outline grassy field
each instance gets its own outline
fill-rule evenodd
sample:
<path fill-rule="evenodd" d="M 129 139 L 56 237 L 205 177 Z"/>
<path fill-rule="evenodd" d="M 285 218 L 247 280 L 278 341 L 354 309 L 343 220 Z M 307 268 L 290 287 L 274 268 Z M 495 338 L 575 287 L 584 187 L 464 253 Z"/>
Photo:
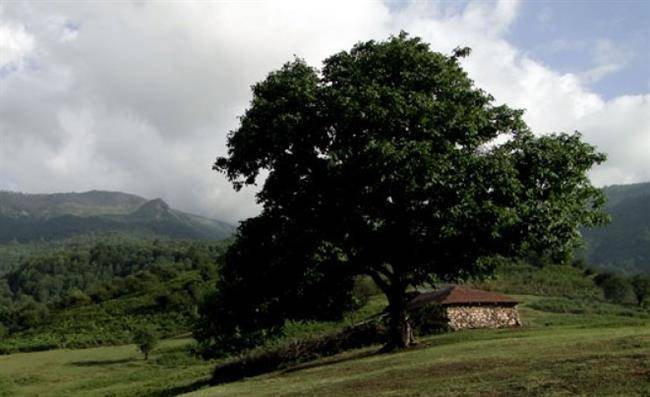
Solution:
<path fill-rule="evenodd" d="M 64 349 L 29 353 L 19 353 L 0 357 L 0 396 L 173 396 L 205 384 L 215 363 L 195 358 L 190 355 L 187 348 L 191 339 L 165 340 L 147 362 L 133 345 L 71 350 Z"/>
<path fill-rule="evenodd" d="M 187 348 L 191 341 L 186 339 L 166 340 L 146 363 L 132 345 L 78 350 L 59 350 L 0 356 L 0 396 L 171 396 L 188 392 L 192 396 L 394 396 L 456 396 L 567 395 L 650 396 L 650 319 L 645 316 L 632 316 L 627 308 L 617 313 L 613 307 L 603 312 L 567 313 L 538 310 L 531 307 L 550 307 L 545 298 L 525 296 L 526 304 L 520 309 L 527 327 L 510 330 L 476 330 L 445 334 L 422 338 L 419 348 L 395 354 L 376 354 L 377 347 L 352 351 L 254 378 L 213 387 L 206 384 L 215 362 L 206 362 L 192 357 Z"/>

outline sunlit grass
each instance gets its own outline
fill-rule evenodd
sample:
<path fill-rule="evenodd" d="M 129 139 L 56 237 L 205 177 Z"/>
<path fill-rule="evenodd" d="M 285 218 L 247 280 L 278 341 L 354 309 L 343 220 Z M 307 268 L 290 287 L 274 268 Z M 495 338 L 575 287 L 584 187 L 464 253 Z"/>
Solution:
<path fill-rule="evenodd" d="M 525 328 L 498 330 L 471 330 L 420 338 L 420 345 L 413 350 L 394 354 L 376 354 L 380 346 L 350 351 L 242 381 L 212 387 L 207 383 L 217 361 L 204 361 L 192 355 L 189 348 L 193 342 L 189 339 L 165 340 L 146 362 L 133 345 L 73 350 L 57 350 L 0 356 L 0 396 L 170 396 L 190 392 L 195 396 L 392 396 L 523 395 L 530 396 L 575 395 L 644 396 L 650 394 L 650 320 L 646 317 L 624 315 L 629 308 L 612 305 L 603 306 L 604 315 L 597 312 L 579 314 L 551 312 L 533 309 L 549 297 L 516 296 L 525 303 L 520 308 Z M 336 327 L 336 323 L 290 325 L 289 338 L 325 332 Z M 369 314 L 380 312 L 386 303 L 379 295 L 363 309 Z M 347 318 L 339 327 L 352 320 Z"/>
<path fill-rule="evenodd" d="M 376 348 L 364 349 L 343 354 L 306 365 L 295 371 L 284 371 L 197 391 L 191 396 L 333 396 L 443 396 L 476 395 L 506 396 L 517 395 L 535 396 L 560 395 L 604 395 L 615 396 L 634 395 L 643 396 L 650 392 L 650 327 L 646 324 L 613 327 L 550 326 L 543 328 L 516 330 L 475 330 L 424 338 L 419 348 L 396 354 L 375 354 Z"/>

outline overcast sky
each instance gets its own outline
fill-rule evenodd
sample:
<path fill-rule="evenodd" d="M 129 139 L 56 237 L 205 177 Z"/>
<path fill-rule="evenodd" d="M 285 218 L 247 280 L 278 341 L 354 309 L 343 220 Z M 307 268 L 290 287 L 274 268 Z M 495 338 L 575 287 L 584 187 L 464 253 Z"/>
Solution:
<path fill-rule="evenodd" d="M 224 177 L 210 170 L 214 158 L 225 153 L 225 138 L 250 100 L 250 86 L 296 54 L 317 67 L 326 56 L 367 39 L 384 39 L 403 30 L 422 37 L 435 50 L 449 53 L 457 46 L 472 46 L 473 54 L 462 62 L 478 86 L 493 94 L 498 102 L 527 109 L 525 119 L 536 133 L 580 130 L 587 140 L 609 155 L 609 161 L 592 172 L 592 180 L 599 185 L 650 181 L 650 2 L 477 2 L 408 3 L 348 0 L 341 2 L 170 2 L 0 2 L 0 189 L 33 192 L 82 191 L 96 189 L 131 192 L 149 198 L 162 197 L 176 208 L 231 221 L 256 214 L 252 188 L 236 194 Z"/>

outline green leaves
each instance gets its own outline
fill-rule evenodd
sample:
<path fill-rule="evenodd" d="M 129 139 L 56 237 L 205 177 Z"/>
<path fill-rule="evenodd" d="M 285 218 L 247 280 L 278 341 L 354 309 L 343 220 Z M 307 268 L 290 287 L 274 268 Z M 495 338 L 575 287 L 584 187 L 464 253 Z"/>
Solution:
<path fill-rule="evenodd" d="M 227 174 L 237 190 L 245 184 L 253 184 L 261 169 L 271 169 L 291 158 L 299 151 L 318 148 L 323 138 L 316 134 L 310 134 L 311 126 L 318 123 L 316 100 L 318 80 L 315 70 L 309 67 L 302 60 L 296 59 L 292 62 L 287 63 L 278 71 L 271 73 L 266 80 L 253 86 L 253 98 L 251 106 L 241 118 L 241 124 L 239 129 L 230 133 L 228 139 L 228 157 L 221 157 L 217 159 L 213 168 Z"/>
<path fill-rule="evenodd" d="M 576 228 L 603 223 L 602 196 L 588 181 L 587 170 L 606 159 L 576 133 L 535 137 L 522 119 L 523 111 L 494 103 L 494 98 L 474 85 L 457 60 L 470 54 L 467 48 L 458 48 L 450 57 L 430 50 L 427 44 L 403 32 L 382 42 L 368 41 L 327 58 L 320 74 L 297 59 L 253 87 L 254 98 L 238 129 L 229 134 L 229 156 L 217 160 L 214 169 L 226 173 L 236 188 L 252 183 L 263 168 L 270 173 L 257 197 L 264 210 L 257 220 L 269 226 L 267 233 L 283 237 L 269 242 L 247 234 L 246 228 L 240 228 L 240 239 L 247 250 L 256 251 L 256 243 L 274 247 L 271 256 L 252 265 L 265 272 L 280 263 L 291 264 L 286 272 L 314 275 L 309 269 L 324 270 L 314 258 L 323 258 L 322 247 L 327 246 L 351 273 L 367 273 L 398 302 L 407 285 L 419 285 L 432 279 L 447 280 L 479 276 L 489 271 L 480 259 L 496 255 L 513 256 L 536 250 L 563 260 L 579 238 Z M 283 285 L 298 288 L 303 281 L 300 277 Z M 294 257 L 296 242 L 300 240 L 301 254 Z"/>

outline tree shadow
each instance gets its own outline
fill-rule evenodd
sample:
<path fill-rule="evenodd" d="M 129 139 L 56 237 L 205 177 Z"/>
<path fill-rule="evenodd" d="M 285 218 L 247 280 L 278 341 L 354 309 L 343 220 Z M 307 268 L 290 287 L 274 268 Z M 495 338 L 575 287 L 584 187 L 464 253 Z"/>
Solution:
<path fill-rule="evenodd" d="M 328 359 L 326 358 L 322 361 L 314 360 L 303 364 L 299 364 L 283 370 L 280 373 L 289 373 L 301 370 L 328 366 L 352 360 L 360 359 L 375 356 L 390 355 L 390 354 L 406 352 L 415 350 L 424 349 L 430 347 L 428 344 L 417 343 L 405 349 L 386 349 L 383 347 L 377 350 L 371 350 L 358 352 L 344 357 Z"/>
<path fill-rule="evenodd" d="M 122 364 L 135 361 L 135 358 L 124 358 L 126 359 L 106 360 L 95 360 L 77 361 L 69 363 L 69 365 L 81 367 L 105 366 L 107 365 Z"/>
<path fill-rule="evenodd" d="M 205 387 L 211 386 L 210 379 L 204 379 L 185 385 L 172 387 L 167 389 L 158 390 L 149 392 L 147 395 L 151 397 L 170 397 L 192 392 Z"/>
<path fill-rule="evenodd" d="M 355 360 L 382 354 L 380 351 L 373 350 L 367 351 L 360 352 L 343 357 L 322 361 L 314 361 L 296 365 L 286 369 L 282 370 L 281 373 L 290 373 L 306 369 L 326 367 L 332 365 L 352 360 Z"/>

